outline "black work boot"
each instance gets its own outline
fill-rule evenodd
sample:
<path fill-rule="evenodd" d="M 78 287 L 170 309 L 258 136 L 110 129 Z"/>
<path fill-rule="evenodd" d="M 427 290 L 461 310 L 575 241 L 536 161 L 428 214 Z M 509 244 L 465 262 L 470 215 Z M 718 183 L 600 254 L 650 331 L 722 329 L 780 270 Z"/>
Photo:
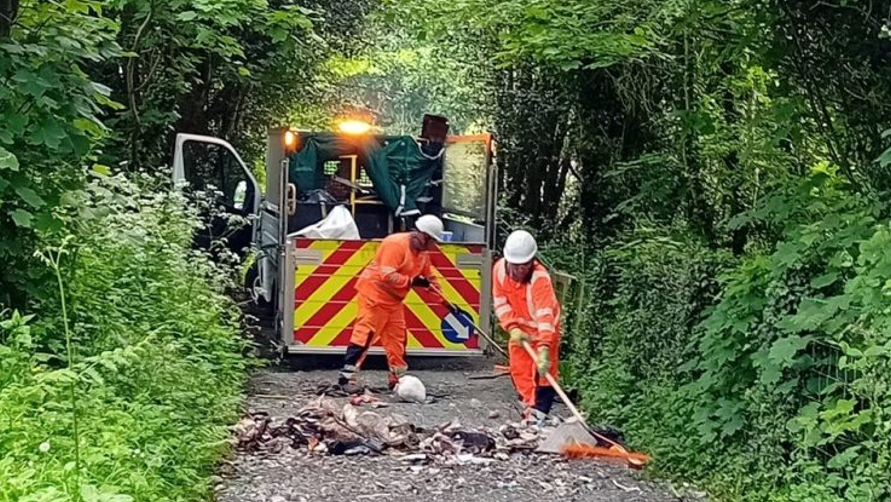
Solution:
<path fill-rule="evenodd" d="M 554 402 L 556 396 L 556 392 L 551 386 L 538 386 L 536 388 L 534 409 L 539 411 L 545 415 L 549 414 Z"/>
<path fill-rule="evenodd" d="M 358 368 L 358 363 L 365 351 L 364 347 L 350 344 L 347 348 L 342 369 L 338 378 L 338 384 L 345 393 L 349 394 L 356 393 L 361 390 L 355 385 Z"/>

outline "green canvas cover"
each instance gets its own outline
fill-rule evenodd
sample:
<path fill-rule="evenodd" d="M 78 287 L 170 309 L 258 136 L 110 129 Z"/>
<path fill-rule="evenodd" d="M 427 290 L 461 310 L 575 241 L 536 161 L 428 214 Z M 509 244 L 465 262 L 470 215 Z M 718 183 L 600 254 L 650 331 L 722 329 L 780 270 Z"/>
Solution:
<path fill-rule="evenodd" d="M 441 161 L 441 151 L 434 155 L 425 154 L 415 139 L 410 136 L 348 136 L 326 133 L 301 136 L 301 148 L 290 157 L 289 179 L 301 192 L 320 189 L 324 186 L 324 175 L 322 164 L 326 161 L 335 160 L 344 155 L 357 155 L 359 165 L 364 166 L 378 196 L 397 217 L 418 214 L 416 202 L 421 195 Z"/>

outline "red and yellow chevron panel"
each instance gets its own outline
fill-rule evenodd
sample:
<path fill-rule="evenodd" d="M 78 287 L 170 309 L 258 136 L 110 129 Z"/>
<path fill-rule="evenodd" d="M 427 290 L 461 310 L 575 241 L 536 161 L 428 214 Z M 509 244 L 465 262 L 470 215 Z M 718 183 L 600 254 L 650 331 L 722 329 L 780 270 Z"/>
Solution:
<path fill-rule="evenodd" d="M 355 284 L 364 267 L 373 260 L 380 243 L 376 241 L 347 241 L 298 239 L 296 243 L 297 251 L 297 267 L 295 278 L 294 344 L 315 351 L 330 350 L 340 352 L 347 346 L 358 309 L 356 298 Z M 443 327 L 456 325 L 456 319 L 434 296 L 415 287 L 406 299 L 404 308 L 408 333 L 408 349 L 419 352 L 430 350 L 441 352 L 477 352 L 480 348 L 477 336 L 464 336 L 460 326 L 457 331 Z M 481 303 L 483 247 L 478 245 L 443 244 L 431 256 L 433 268 L 447 299 L 466 313 L 478 324 Z"/>

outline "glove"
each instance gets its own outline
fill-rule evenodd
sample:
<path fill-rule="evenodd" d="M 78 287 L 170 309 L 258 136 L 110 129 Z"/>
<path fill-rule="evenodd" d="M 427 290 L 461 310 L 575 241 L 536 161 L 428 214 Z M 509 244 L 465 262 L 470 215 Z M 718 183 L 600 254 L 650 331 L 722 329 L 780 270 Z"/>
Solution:
<path fill-rule="evenodd" d="M 549 351 L 549 347 L 541 347 L 539 350 L 537 360 L 537 366 L 538 372 L 540 376 L 544 376 L 548 373 L 551 364 Z"/>
<path fill-rule="evenodd" d="M 429 288 L 431 284 L 429 280 L 427 278 L 423 277 L 417 277 L 412 281 L 412 285 L 415 287 Z"/>
<path fill-rule="evenodd" d="M 522 345 L 524 341 L 525 342 L 529 342 L 529 336 L 524 332 L 518 328 L 512 328 L 509 333 L 511 342 L 518 345 Z"/>

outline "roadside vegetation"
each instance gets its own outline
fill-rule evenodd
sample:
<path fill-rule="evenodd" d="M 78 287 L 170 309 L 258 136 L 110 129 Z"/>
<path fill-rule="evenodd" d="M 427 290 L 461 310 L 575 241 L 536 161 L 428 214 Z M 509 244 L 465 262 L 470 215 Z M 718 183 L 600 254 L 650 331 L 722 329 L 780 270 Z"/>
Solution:
<path fill-rule="evenodd" d="M 231 297 L 233 273 L 192 248 L 192 235 L 198 224 L 197 214 L 171 193 L 169 164 L 174 134 L 181 131 L 225 136 L 248 152 L 257 152 L 267 125 L 280 121 L 294 104 L 293 88 L 308 82 L 314 71 L 331 53 L 349 49 L 338 37 L 363 19 L 363 2 L 272 6 L 265 1 L 46 1 L 0 1 L 0 403 L 0 502 L 101 502 L 206 500 L 210 495 L 211 476 L 231 447 L 228 428 L 237 420 L 251 351 L 241 332 L 241 314 Z"/>
<path fill-rule="evenodd" d="M 224 293 L 231 276 L 189 248 L 196 219 L 167 189 L 167 165 L 175 131 L 211 134 L 233 141 L 251 162 L 261 158 L 266 126 L 284 124 L 321 128 L 348 110 L 370 111 L 389 133 L 415 133 L 425 112 L 449 116 L 454 132 L 492 131 L 497 139 L 502 232 L 526 226 L 547 243 L 544 255 L 552 266 L 573 274 L 585 286 L 582 305 L 568 314 L 564 372 L 594 420 L 622 428 L 636 448 L 653 453 L 652 473 L 698 484 L 722 501 L 877 501 L 891 498 L 891 279 L 888 130 L 891 126 L 891 3 L 861 0 L 604 1 L 483 0 L 344 2 L 77 0 L 54 2 L 0 2 L 0 434 L 0 502 L 194 500 L 208 496 L 207 478 L 227 448 L 225 425 L 233 419 L 247 366 L 235 305 Z"/>

